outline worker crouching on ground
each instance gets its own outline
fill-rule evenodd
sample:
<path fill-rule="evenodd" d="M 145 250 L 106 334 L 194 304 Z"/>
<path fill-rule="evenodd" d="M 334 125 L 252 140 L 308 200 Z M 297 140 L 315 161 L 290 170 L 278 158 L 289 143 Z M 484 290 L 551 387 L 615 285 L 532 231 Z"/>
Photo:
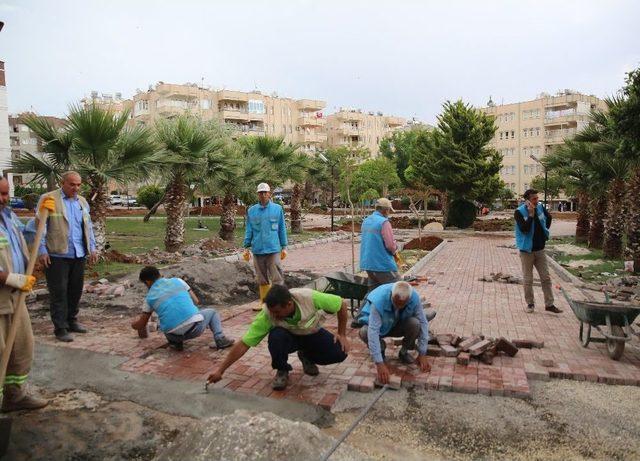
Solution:
<path fill-rule="evenodd" d="M 141 333 L 140 337 L 146 337 L 147 324 L 152 313 L 156 312 L 158 316 L 161 330 L 165 335 L 170 345 L 177 350 L 183 350 L 183 343 L 187 340 L 199 337 L 207 327 L 213 332 L 214 341 L 209 347 L 213 349 L 223 349 L 231 346 L 235 342 L 224 335 L 219 315 L 215 309 L 211 308 L 199 310 L 197 306 L 199 302 L 198 298 L 185 281 L 179 278 L 162 278 L 157 268 L 152 266 L 147 266 L 141 270 L 139 278 L 149 289 L 143 308 L 143 313 L 130 325 Z"/>
<path fill-rule="evenodd" d="M 34 341 L 28 309 L 17 305 L 20 291 L 30 291 L 35 283 L 35 277 L 25 275 L 28 259 L 27 245 L 23 237 L 24 227 L 16 215 L 8 208 L 9 200 L 9 184 L 6 178 L 0 178 L 0 356 L 4 350 L 12 321 L 17 323 L 17 331 L 7 367 L 5 381 L 0 389 L 0 398 L 3 412 L 41 408 L 47 405 L 48 401 L 27 394 L 25 387 L 33 359 Z M 42 200 L 40 207 L 55 213 L 55 203 L 53 199 Z"/>
<path fill-rule="evenodd" d="M 368 294 L 359 317 L 360 322 L 364 324 L 359 331 L 359 335 L 363 342 L 368 345 L 373 360 L 376 365 L 378 381 L 383 384 L 389 383 L 389 370 L 385 363 L 385 351 L 386 345 L 383 338 L 388 337 L 402 337 L 403 341 L 399 354 L 399 358 L 402 363 L 411 364 L 415 362 L 409 351 L 415 349 L 417 340 L 418 360 L 421 371 L 427 372 L 431 369 L 426 356 L 428 344 L 428 321 L 423 310 L 418 293 L 406 282 L 401 281 L 380 286 Z"/>
<path fill-rule="evenodd" d="M 245 250 L 243 256 L 245 261 L 249 261 L 252 252 L 254 257 L 254 266 L 259 289 L 260 305 L 255 306 L 253 310 L 258 311 L 262 309 L 264 298 L 272 284 L 284 285 L 284 276 L 281 263 L 286 257 L 287 236 L 284 211 L 281 206 L 272 202 L 270 188 L 267 183 L 260 183 L 257 188 L 259 203 L 250 207 L 247 213 L 247 221 L 243 246 Z"/>
<path fill-rule="evenodd" d="M 313 376 L 320 374 L 317 365 L 327 365 L 344 361 L 349 351 L 349 342 L 346 337 L 347 311 L 347 303 L 339 297 L 305 288 L 288 289 L 284 286 L 274 285 L 265 296 L 265 307 L 255 318 L 241 341 L 237 342 L 217 369 L 208 376 L 208 383 L 214 383 L 220 381 L 225 370 L 242 357 L 250 348 L 258 345 L 264 337 L 268 335 L 268 346 L 272 361 L 272 367 L 277 371 L 272 388 L 280 391 L 286 387 L 289 373 L 292 369 L 288 362 L 288 355 L 297 351 L 305 374 Z M 335 336 L 322 327 L 325 313 L 336 314 L 338 321 L 338 330 Z"/>

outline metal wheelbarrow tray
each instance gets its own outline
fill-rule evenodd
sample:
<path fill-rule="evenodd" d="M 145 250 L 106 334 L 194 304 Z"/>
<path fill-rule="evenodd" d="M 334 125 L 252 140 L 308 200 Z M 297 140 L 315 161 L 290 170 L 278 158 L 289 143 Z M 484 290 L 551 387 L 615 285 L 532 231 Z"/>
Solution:
<path fill-rule="evenodd" d="M 606 342 L 609 357 L 614 360 L 618 360 L 623 354 L 626 342 L 631 340 L 633 335 L 640 336 L 640 334 L 634 331 L 631 325 L 640 313 L 640 307 L 609 302 L 602 302 L 572 299 L 566 291 L 561 288 L 562 293 L 576 316 L 580 322 L 579 338 L 583 347 L 587 347 L 590 342 Z M 591 330 L 592 326 L 605 338 L 591 337 Z M 606 330 L 601 328 L 606 325 Z"/>
<path fill-rule="evenodd" d="M 351 303 L 351 314 L 353 318 L 356 318 L 359 312 L 361 302 L 366 296 L 368 292 L 368 278 L 342 272 L 333 272 L 324 276 L 328 282 L 323 291 L 329 293 L 337 295 L 345 299 L 349 299 Z"/>

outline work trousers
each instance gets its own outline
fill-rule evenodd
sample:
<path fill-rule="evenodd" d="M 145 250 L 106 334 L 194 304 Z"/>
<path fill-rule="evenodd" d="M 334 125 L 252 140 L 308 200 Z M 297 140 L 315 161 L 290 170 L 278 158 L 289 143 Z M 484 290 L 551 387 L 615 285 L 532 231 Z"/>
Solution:
<path fill-rule="evenodd" d="M 34 346 L 34 339 L 29 314 L 25 306 L 15 309 L 15 314 L 0 315 L 0 356 L 4 350 L 6 345 L 6 340 L 9 333 L 10 326 L 13 321 L 17 322 L 17 331 L 11 354 L 9 359 L 4 386 L 11 385 L 22 386 L 28 378 L 33 358 Z M 0 398 L 4 389 L 0 386 Z"/>
<path fill-rule="evenodd" d="M 212 308 L 206 308 L 208 309 L 203 309 L 199 312 L 204 318 L 203 320 L 195 323 L 192 327 L 182 335 L 178 335 L 170 333 L 165 333 L 165 337 L 171 342 L 178 343 L 201 336 L 207 327 L 212 331 L 214 340 L 217 340 L 223 336 L 223 332 L 220 317 L 216 310 Z"/>
<path fill-rule="evenodd" d="M 293 352 L 300 351 L 304 352 L 305 357 L 314 363 L 320 365 L 325 365 L 342 362 L 346 359 L 347 355 L 342 349 L 341 343 L 336 341 L 333 334 L 323 328 L 315 333 L 307 335 L 295 335 L 285 328 L 279 327 L 275 327 L 270 332 L 268 338 L 268 346 L 272 361 L 272 367 L 277 370 L 287 371 L 291 371 L 292 367 L 288 363 L 288 355 Z"/>
<path fill-rule="evenodd" d="M 273 284 L 284 285 L 284 273 L 281 265 L 280 252 L 275 253 L 259 255 L 254 255 L 253 259 L 257 283 L 260 285 L 268 285 Z"/>
<path fill-rule="evenodd" d="M 71 258 L 51 257 L 51 263 L 45 271 L 50 298 L 50 315 L 56 332 L 69 328 L 70 324 L 76 322 L 79 309 L 79 304 L 83 289 L 86 258 Z"/>
<path fill-rule="evenodd" d="M 420 334 L 421 330 L 420 321 L 415 317 L 409 317 L 399 322 L 385 335 L 380 335 L 380 338 L 389 337 L 395 338 L 399 337 L 403 337 L 402 347 L 407 350 L 414 350 L 416 347 L 416 341 Z M 363 325 L 359 331 L 359 337 L 368 347 L 368 325 Z"/>
<path fill-rule="evenodd" d="M 544 296 L 544 302 L 546 307 L 552 306 L 554 302 L 551 279 L 549 273 L 545 250 L 540 250 L 529 253 L 520 251 L 520 256 L 523 275 L 523 281 L 526 304 L 534 304 L 533 281 L 533 268 L 535 267 L 539 275 Z"/>
<path fill-rule="evenodd" d="M 368 282 L 368 292 L 370 292 L 374 289 L 381 285 L 394 282 L 400 281 L 401 279 L 397 271 L 379 272 L 381 271 L 371 271 L 367 270 Z"/>

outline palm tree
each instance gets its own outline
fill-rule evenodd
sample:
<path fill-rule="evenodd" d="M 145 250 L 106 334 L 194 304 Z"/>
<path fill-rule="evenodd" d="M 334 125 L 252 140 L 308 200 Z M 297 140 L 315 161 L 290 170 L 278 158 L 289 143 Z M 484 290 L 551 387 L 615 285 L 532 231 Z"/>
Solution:
<path fill-rule="evenodd" d="M 184 217 L 187 210 L 188 198 L 195 190 L 196 186 L 202 183 L 203 178 L 212 175 L 224 166 L 225 162 L 222 152 L 225 141 L 222 129 L 216 125 L 204 123 L 199 119 L 187 114 L 173 119 L 163 120 L 157 120 L 155 127 L 155 136 L 161 150 L 153 159 L 153 162 L 167 181 L 165 203 L 165 209 L 167 216 L 166 232 L 164 242 L 167 251 L 177 251 L 183 246 L 185 226 Z"/>
<path fill-rule="evenodd" d="M 15 172 L 34 173 L 34 182 L 46 181 L 51 191 L 63 172 L 72 169 L 77 171 L 89 187 L 89 192 L 86 197 L 89 203 L 98 253 L 104 249 L 105 237 L 106 212 L 109 205 L 107 186 L 111 180 L 121 184 L 145 177 L 149 174 L 149 160 L 157 149 L 148 131 L 145 127 L 126 128 L 129 111 L 117 114 L 93 105 L 85 107 L 71 105 L 64 127 L 59 131 L 45 119 L 35 116 L 26 117 L 25 123 L 42 141 L 46 154 L 39 158 L 32 155 L 24 154 L 12 161 L 12 168 Z"/>
<path fill-rule="evenodd" d="M 304 180 L 309 162 L 307 157 L 298 151 L 298 146 L 284 143 L 284 137 L 258 136 L 251 136 L 246 138 L 242 138 L 242 142 L 247 153 L 265 161 L 268 167 L 262 174 L 261 180 L 267 182 L 273 187 L 277 185 L 283 185 L 288 181 L 293 182 L 290 212 L 291 222 L 291 232 L 296 233 L 302 232 L 301 211 L 301 203 L 303 188 L 301 184 Z"/>
<path fill-rule="evenodd" d="M 238 198 L 245 200 L 255 197 L 255 182 L 266 167 L 264 160 L 246 153 L 236 141 L 228 140 L 227 144 L 223 147 L 222 152 L 227 161 L 225 167 L 220 169 L 207 179 L 204 189 L 213 194 L 222 196 L 222 207 L 219 236 L 226 241 L 233 241 L 236 224 L 236 205 Z"/>

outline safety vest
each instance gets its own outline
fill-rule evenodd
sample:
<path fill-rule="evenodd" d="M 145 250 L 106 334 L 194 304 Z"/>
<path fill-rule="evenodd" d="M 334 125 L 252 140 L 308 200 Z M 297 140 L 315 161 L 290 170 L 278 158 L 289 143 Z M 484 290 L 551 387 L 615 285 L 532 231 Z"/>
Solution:
<path fill-rule="evenodd" d="M 294 303 L 300 311 L 301 317 L 299 321 L 294 326 L 283 319 L 277 319 L 273 317 L 266 306 L 263 309 L 274 327 L 281 327 L 289 330 L 292 334 L 299 335 L 307 335 L 315 333 L 319 330 L 325 318 L 324 311 L 316 309 L 313 300 L 313 290 L 308 288 L 295 288 L 290 290 Z"/>
<path fill-rule="evenodd" d="M 365 270 L 383 272 L 399 271 L 393 256 L 385 247 L 381 232 L 383 224 L 389 220 L 379 212 L 375 211 L 363 221 L 361 228 L 360 269 Z"/>
<path fill-rule="evenodd" d="M 12 314 L 17 306 L 17 302 L 20 292 L 20 290 L 4 285 L 0 289 L 0 315 Z M 13 263 L 11 251 L 11 242 L 9 237 L 0 229 L 0 265 L 5 272 L 13 272 Z M 25 264 L 27 264 L 29 259 L 29 254 L 28 247 L 22 233 L 17 225 L 18 217 L 11 211 L 11 221 L 4 224 L 8 227 L 12 227 L 20 242 L 21 250 L 24 256 Z"/>
<path fill-rule="evenodd" d="M 53 197 L 55 201 L 56 212 L 49 214 L 47 224 L 46 245 L 48 253 L 53 254 L 66 254 L 68 251 L 69 227 L 67 212 L 62 195 L 62 190 L 59 189 L 42 195 L 39 201 L 38 208 L 43 200 L 48 197 Z M 77 197 L 82 210 L 83 230 L 86 254 L 90 252 L 90 236 L 91 222 L 88 203 L 84 198 L 78 195 Z"/>
<path fill-rule="evenodd" d="M 160 324 L 160 330 L 164 332 L 170 331 L 178 326 L 199 312 L 192 299 L 188 291 L 178 278 L 159 278 L 151 287 L 145 299 L 149 305 L 158 315 Z"/>
<path fill-rule="evenodd" d="M 401 310 L 396 310 L 392 303 L 392 290 L 395 283 L 389 283 L 380 286 L 371 291 L 366 297 L 359 318 L 360 322 L 368 325 L 372 306 L 380 315 L 382 322 L 379 335 L 386 336 L 397 323 L 408 318 L 416 316 L 417 310 L 422 308 L 418 293 L 414 289 L 407 304 Z M 396 311 L 399 313 L 396 319 Z"/>
<path fill-rule="evenodd" d="M 534 229 L 536 224 L 534 220 L 528 233 L 523 233 L 517 224 L 515 226 L 515 235 L 516 245 L 519 250 L 524 252 L 531 253 L 533 245 L 533 241 Z M 538 203 L 536 208 L 536 212 L 544 233 L 547 239 L 549 238 L 550 234 L 546 224 L 546 216 L 542 204 Z M 518 208 L 518 210 L 526 220 L 528 216 L 528 210 L 525 203 Z"/>

